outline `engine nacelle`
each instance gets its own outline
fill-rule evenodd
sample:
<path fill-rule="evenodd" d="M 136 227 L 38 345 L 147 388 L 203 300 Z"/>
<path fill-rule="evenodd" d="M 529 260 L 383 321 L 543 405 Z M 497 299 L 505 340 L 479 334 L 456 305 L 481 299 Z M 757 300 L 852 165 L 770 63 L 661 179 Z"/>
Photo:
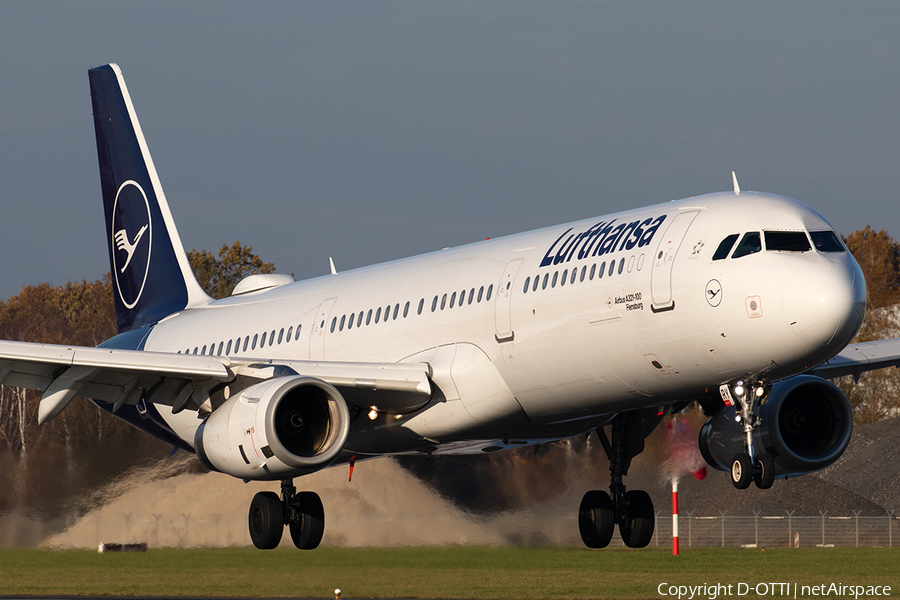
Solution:
<path fill-rule="evenodd" d="M 195 434 L 195 450 L 202 463 L 211 469 L 244 479 L 265 480 L 281 479 L 313 472 L 328 466 L 340 453 L 348 437 L 350 420 L 347 405 L 340 393 L 330 384 L 315 378 L 300 376 L 283 376 L 264 381 L 247 388 L 229 399 L 209 416 Z"/>
<path fill-rule="evenodd" d="M 846 449 L 852 435 L 852 411 L 848 400 L 841 390 L 828 381 L 815 376 L 801 375 L 774 384 L 765 405 L 759 408 L 758 414 L 761 420 L 755 435 L 756 448 L 772 456 L 775 464 L 776 478 L 785 478 L 819 470 L 835 462 Z M 713 467 L 720 470 L 730 470 L 733 457 L 744 450 L 742 425 L 735 420 L 736 413 L 733 405 L 726 408 L 707 420 L 700 432 L 699 447 L 704 459 Z"/>

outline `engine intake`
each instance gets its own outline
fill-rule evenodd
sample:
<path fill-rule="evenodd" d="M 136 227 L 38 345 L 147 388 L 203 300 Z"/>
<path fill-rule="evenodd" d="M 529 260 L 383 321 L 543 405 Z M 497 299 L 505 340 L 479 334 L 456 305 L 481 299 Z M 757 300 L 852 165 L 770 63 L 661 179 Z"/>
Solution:
<path fill-rule="evenodd" d="M 801 375 L 773 384 L 767 403 L 759 408 L 760 423 L 757 429 L 755 440 L 761 450 L 771 455 L 775 462 L 776 478 L 782 478 L 812 472 L 827 467 L 839 458 L 849 443 L 852 432 L 852 411 L 848 400 L 841 390 L 827 380 L 807 375 Z M 728 407 L 707 420 L 700 432 L 699 447 L 704 458 L 713 468 L 729 471 L 734 455 L 744 451 L 742 425 L 735 420 L 735 407 Z"/>
<path fill-rule="evenodd" d="M 342 450 L 349 433 L 349 410 L 341 394 L 331 385 L 318 379 L 298 375 L 278 377 L 256 384 L 231 397 L 208 417 L 195 434 L 195 450 L 202 463 L 212 469 L 245 479 L 271 480 L 311 473 L 329 465 Z"/>

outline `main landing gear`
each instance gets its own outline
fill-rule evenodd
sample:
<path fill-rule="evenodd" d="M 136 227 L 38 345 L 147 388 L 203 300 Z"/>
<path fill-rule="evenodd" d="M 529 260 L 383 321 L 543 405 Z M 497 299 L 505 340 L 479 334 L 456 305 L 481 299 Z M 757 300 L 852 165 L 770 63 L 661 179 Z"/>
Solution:
<path fill-rule="evenodd" d="M 720 391 L 723 399 L 733 401 L 736 405 L 736 420 L 743 425 L 744 452 L 736 454 L 732 460 L 731 477 L 734 487 L 738 489 L 747 489 L 752 481 L 761 489 L 769 489 L 774 481 L 774 462 L 771 455 L 757 450 L 754 439 L 760 420 L 755 409 L 765 404 L 768 398 L 768 384 L 764 381 L 746 382 L 740 379 L 733 386 L 725 385 L 721 386 Z"/>
<path fill-rule="evenodd" d="M 616 524 L 625 545 L 635 548 L 646 547 L 652 539 L 655 523 L 655 514 L 650 496 L 643 490 L 626 491 L 622 478 L 626 475 L 632 459 L 643 450 L 643 428 L 641 414 L 635 411 L 616 415 L 612 423 L 612 443 L 603 428 L 598 429 L 597 433 L 610 461 L 610 495 L 603 491 L 593 490 L 586 493 L 579 508 L 578 523 L 583 542 L 590 548 L 604 548 L 610 543 Z"/>
<path fill-rule="evenodd" d="M 318 495 L 313 492 L 296 492 L 292 479 L 284 479 L 281 486 L 282 494 L 281 498 L 273 492 L 258 492 L 251 502 L 248 519 L 250 535 L 253 543 L 258 549 L 274 549 L 280 544 L 285 525 L 289 527 L 291 537 L 296 547 L 302 549 L 315 549 L 321 541 L 324 531 L 324 508 Z"/>

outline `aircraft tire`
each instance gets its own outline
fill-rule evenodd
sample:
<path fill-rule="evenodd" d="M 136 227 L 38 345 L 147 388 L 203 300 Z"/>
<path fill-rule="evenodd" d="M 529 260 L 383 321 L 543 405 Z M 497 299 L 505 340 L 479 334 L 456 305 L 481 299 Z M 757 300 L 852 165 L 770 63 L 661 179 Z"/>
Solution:
<path fill-rule="evenodd" d="M 753 470 L 749 455 L 745 453 L 737 453 L 732 460 L 731 475 L 732 482 L 735 488 L 740 489 L 746 489 L 750 484 L 753 479 Z"/>
<path fill-rule="evenodd" d="M 768 489 L 773 485 L 775 476 L 775 467 L 773 458 L 769 454 L 761 453 L 757 457 L 753 472 L 754 476 L 754 481 L 759 489 Z"/>
<path fill-rule="evenodd" d="M 259 549 L 275 549 L 280 543 L 284 528 L 282 504 L 277 494 L 273 492 L 258 492 L 251 502 L 248 519 L 250 537 L 255 547 Z"/>
<path fill-rule="evenodd" d="M 292 500 L 292 504 L 298 515 L 299 519 L 289 524 L 290 534 L 294 544 L 299 549 L 309 550 L 317 548 L 320 543 L 324 533 L 325 520 L 324 509 L 320 497 L 314 492 L 299 492 Z"/>
<path fill-rule="evenodd" d="M 652 538 L 655 526 L 655 514 L 652 501 L 648 493 L 642 490 L 635 490 L 626 492 L 626 497 L 628 504 L 628 519 L 619 524 L 619 531 L 625 545 L 632 548 L 642 548 L 647 546 Z"/>
<path fill-rule="evenodd" d="M 614 504 L 606 491 L 591 490 L 584 495 L 579 509 L 578 518 L 579 530 L 584 544 L 590 548 L 604 548 L 610 543 L 615 526 Z"/>

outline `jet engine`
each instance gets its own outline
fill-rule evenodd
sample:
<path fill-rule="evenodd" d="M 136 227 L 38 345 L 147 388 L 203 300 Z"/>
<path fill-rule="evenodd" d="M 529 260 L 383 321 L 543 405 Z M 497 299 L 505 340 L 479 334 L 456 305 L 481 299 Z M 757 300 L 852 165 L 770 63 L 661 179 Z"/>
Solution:
<path fill-rule="evenodd" d="M 852 411 L 848 400 L 841 390 L 827 380 L 808 375 L 800 375 L 774 384 L 769 392 L 767 402 L 758 409 L 760 420 L 755 439 L 757 451 L 768 453 L 774 460 L 776 478 L 785 478 L 815 471 L 827 467 L 839 458 L 849 443 L 852 431 Z M 735 406 L 720 411 L 706 421 L 700 432 L 699 447 L 704 458 L 713 468 L 730 471 L 734 455 L 744 452 L 743 427 L 736 419 Z"/>
<path fill-rule="evenodd" d="M 230 398 L 210 415 L 195 433 L 195 450 L 202 463 L 211 469 L 244 479 L 273 480 L 307 474 L 328 466 L 340 453 L 348 437 L 350 420 L 347 405 L 340 393 L 330 384 L 315 378 L 295 375 L 272 378 L 244 389 Z"/>

